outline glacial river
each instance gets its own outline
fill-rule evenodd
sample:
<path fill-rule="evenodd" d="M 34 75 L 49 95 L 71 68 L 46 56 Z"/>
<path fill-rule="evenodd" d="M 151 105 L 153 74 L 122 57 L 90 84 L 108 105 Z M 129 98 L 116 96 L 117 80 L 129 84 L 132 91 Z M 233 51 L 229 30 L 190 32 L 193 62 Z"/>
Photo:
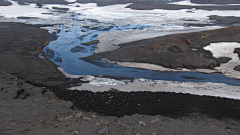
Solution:
<path fill-rule="evenodd" d="M 126 7 L 132 3 L 103 6 L 99 6 L 95 3 L 82 4 L 80 3 L 69 3 L 68 5 L 50 4 L 43 4 L 40 8 L 35 4 L 23 5 L 19 5 L 16 1 L 8 0 L 13 4 L 9 6 L 2 6 L 0 9 L 1 21 L 9 21 L 18 22 L 36 25 L 41 25 L 43 29 L 47 29 L 51 33 L 57 32 L 56 34 L 49 43 L 44 49 L 46 56 L 48 59 L 64 69 L 68 73 L 74 75 L 106 75 L 127 77 L 134 78 L 143 78 L 157 80 L 182 81 L 203 82 L 212 82 L 223 83 L 233 85 L 240 85 L 240 81 L 226 77 L 221 74 L 216 73 L 212 74 L 208 74 L 195 72 L 166 72 L 154 71 L 124 67 L 99 61 L 95 61 L 90 63 L 83 61 L 79 58 L 96 54 L 97 44 L 89 45 L 81 44 L 98 39 L 100 34 L 102 33 L 118 31 L 127 31 L 128 34 L 134 32 L 134 41 L 146 38 L 151 38 L 168 34 L 185 33 L 196 31 L 200 31 L 221 28 L 217 24 L 215 26 L 213 21 L 209 20 L 209 16 L 213 15 L 224 16 L 240 16 L 240 11 L 238 10 L 233 11 L 223 10 L 224 11 L 216 10 L 209 11 L 207 10 L 191 10 L 187 9 L 175 10 L 165 10 L 161 9 L 151 10 L 134 10 Z M 186 24 L 211 24 L 211 26 L 204 27 L 195 25 L 189 26 Z M 123 41 L 128 42 L 130 41 L 125 39 L 127 36 L 123 34 L 123 37 L 118 38 Z M 116 46 L 114 39 L 109 46 Z"/>
<path fill-rule="evenodd" d="M 95 50 L 97 49 L 97 44 L 87 45 L 82 45 L 81 43 L 89 42 L 97 39 L 100 33 L 114 31 L 138 30 L 151 29 L 155 29 L 155 26 L 145 25 L 138 25 L 130 24 L 121 26 L 116 24 L 110 23 L 104 23 L 94 20 L 84 19 L 86 20 L 82 20 L 82 23 L 77 22 L 73 23 L 72 27 L 64 28 L 63 25 L 59 25 L 59 32 L 54 36 L 57 37 L 48 44 L 44 49 L 46 56 L 49 60 L 53 62 L 57 65 L 61 67 L 68 73 L 74 75 L 102 75 L 119 76 L 133 78 L 143 78 L 155 80 L 181 81 L 183 82 L 187 81 L 194 82 L 210 82 L 223 83 L 231 85 L 240 85 L 240 80 L 228 78 L 219 73 L 214 73 L 210 74 L 195 72 L 181 72 L 183 71 L 175 72 L 170 72 L 156 71 L 140 69 L 124 67 L 115 64 L 105 63 L 101 61 L 94 61 L 89 63 L 78 58 L 89 56 L 95 54 Z M 88 26 L 83 25 L 90 22 L 92 23 Z M 166 25 L 166 30 L 168 27 Z"/>

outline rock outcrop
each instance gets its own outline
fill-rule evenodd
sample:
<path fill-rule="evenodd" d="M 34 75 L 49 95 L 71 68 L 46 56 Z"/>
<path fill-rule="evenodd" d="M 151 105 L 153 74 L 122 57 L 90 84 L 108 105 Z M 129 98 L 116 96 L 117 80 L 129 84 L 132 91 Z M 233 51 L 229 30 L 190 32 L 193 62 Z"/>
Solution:
<path fill-rule="evenodd" d="M 170 35 L 156 38 L 137 41 L 120 45 L 122 47 L 118 49 L 110 52 L 101 53 L 83 58 L 82 59 L 87 61 L 88 59 L 94 60 L 104 58 L 106 58 L 112 61 L 129 62 L 134 62 L 147 63 L 154 64 L 169 68 L 179 68 L 198 69 L 196 68 L 212 69 L 218 66 L 222 63 L 227 63 L 230 59 L 226 58 L 222 58 L 218 59 L 213 57 L 211 52 L 203 49 L 203 47 L 211 43 L 222 42 L 240 42 L 240 37 L 239 39 L 240 31 L 240 27 L 235 26 L 233 27 L 226 28 L 215 30 L 206 31 L 191 33 Z"/>
<path fill-rule="evenodd" d="M 240 65 L 239 65 L 235 67 L 234 70 L 239 71 L 240 71 Z"/>

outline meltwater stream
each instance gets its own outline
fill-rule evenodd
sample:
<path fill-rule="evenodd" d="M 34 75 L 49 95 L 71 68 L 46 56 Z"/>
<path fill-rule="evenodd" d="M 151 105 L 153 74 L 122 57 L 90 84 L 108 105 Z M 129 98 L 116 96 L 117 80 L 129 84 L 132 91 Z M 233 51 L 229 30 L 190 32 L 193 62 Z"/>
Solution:
<path fill-rule="evenodd" d="M 96 61 L 89 63 L 78 58 L 89 56 L 94 54 L 98 44 L 86 45 L 80 44 L 96 40 L 99 34 L 105 32 L 115 31 L 132 30 L 143 30 L 147 28 L 154 28 L 153 26 L 147 25 L 136 25 L 132 24 L 121 26 L 116 24 L 110 23 L 103 23 L 96 20 L 89 20 L 85 19 L 87 20 L 83 20 L 83 23 L 73 23 L 73 26 L 69 28 L 65 28 L 61 25 L 59 25 L 60 32 L 56 34 L 58 38 L 56 40 L 50 41 L 49 45 L 44 48 L 44 50 L 46 57 L 57 65 L 63 68 L 67 73 L 75 75 L 102 75 L 119 76 L 133 78 L 143 78 L 155 80 L 181 81 L 202 82 L 210 82 L 223 83 L 231 85 L 240 85 L 240 80 L 228 78 L 219 73 L 208 74 L 196 72 L 175 72 L 155 71 L 140 69 L 124 67 L 114 64 L 105 63 L 101 61 Z M 86 25 L 86 22 L 91 22 L 90 25 Z"/>

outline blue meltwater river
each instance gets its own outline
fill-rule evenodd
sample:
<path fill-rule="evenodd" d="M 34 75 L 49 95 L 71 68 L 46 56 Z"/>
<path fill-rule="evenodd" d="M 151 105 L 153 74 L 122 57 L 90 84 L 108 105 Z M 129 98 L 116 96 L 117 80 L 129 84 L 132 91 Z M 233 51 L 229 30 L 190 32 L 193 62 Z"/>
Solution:
<path fill-rule="evenodd" d="M 115 64 L 105 63 L 101 61 L 96 61 L 89 63 L 78 58 L 89 56 L 95 54 L 95 50 L 97 49 L 97 44 L 89 45 L 82 45 L 81 43 L 89 42 L 97 39 L 100 33 L 106 32 L 130 30 L 143 30 L 147 28 L 150 29 L 154 29 L 154 26 L 146 25 L 138 25 L 130 24 L 121 26 L 113 23 L 106 23 L 100 22 L 96 20 L 86 20 L 82 20 L 82 23 L 73 23 L 71 27 L 64 27 L 63 25 L 59 25 L 60 32 L 56 34 L 58 37 L 56 40 L 50 41 L 49 45 L 44 48 L 44 50 L 46 57 L 57 65 L 63 68 L 67 73 L 75 75 L 104 75 L 119 76 L 133 78 L 143 78 L 155 80 L 181 81 L 202 82 L 210 82 L 223 83 L 231 85 L 240 85 L 240 80 L 228 78 L 219 73 L 208 74 L 196 72 L 171 72 L 155 71 L 140 69 L 124 67 Z M 87 22 L 91 25 L 86 25 Z M 162 26 L 163 30 L 165 26 Z M 166 29 L 169 27 L 166 25 Z"/>

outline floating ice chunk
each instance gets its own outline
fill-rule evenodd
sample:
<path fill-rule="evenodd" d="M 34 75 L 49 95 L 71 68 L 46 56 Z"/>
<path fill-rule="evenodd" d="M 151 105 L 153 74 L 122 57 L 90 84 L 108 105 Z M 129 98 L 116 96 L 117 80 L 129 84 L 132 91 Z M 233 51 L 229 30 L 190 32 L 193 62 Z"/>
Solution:
<path fill-rule="evenodd" d="M 55 24 L 55 26 L 50 26 L 52 27 L 48 26 L 41 27 L 39 28 L 44 29 L 49 30 L 47 31 L 51 34 L 56 33 L 58 32 L 58 28 Z"/>
<path fill-rule="evenodd" d="M 189 12 L 193 13 L 197 10 L 194 8 L 190 9 L 186 11 Z"/>
<path fill-rule="evenodd" d="M 76 0 L 64 0 L 70 3 L 78 1 Z"/>
<path fill-rule="evenodd" d="M 102 78 L 96 77 L 96 78 L 92 80 L 89 84 L 96 85 L 94 86 L 108 85 L 113 85 L 126 84 L 124 82 L 113 79 L 106 78 Z"/>
<path fill-rule="evenodd" d="M 154 82 L 150 79 L 138 78 L 137 78 L 133 81 L 136 82 L 152 82 L 150 83 Z"/>
<path fill-rule="evenodd" d="M 84 78 L 80 80 L 84 81 L 92 81 L 96 78 L 95 77 L 90 75 L 87 75 L 83 77 Z"/>

